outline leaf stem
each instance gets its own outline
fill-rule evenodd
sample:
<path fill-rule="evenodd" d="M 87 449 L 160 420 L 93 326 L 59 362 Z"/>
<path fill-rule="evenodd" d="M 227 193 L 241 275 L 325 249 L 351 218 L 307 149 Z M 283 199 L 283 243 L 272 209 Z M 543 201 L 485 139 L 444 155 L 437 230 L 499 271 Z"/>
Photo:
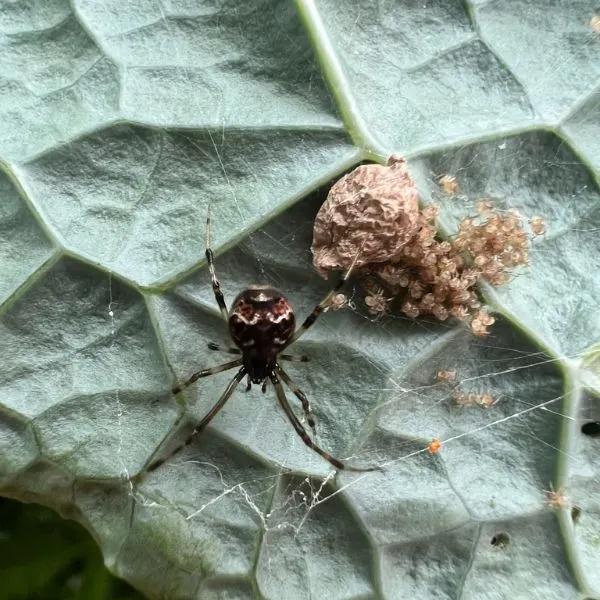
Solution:
<path fill-rule="evenodd" d="M 361 149 L 364 157 L 381 163 L 385 163 L 390 152 L 369 132 L 366 124 L 363 120 L 357 103 L 351 91 L 345 72 L 328 35 L 327 29 L 315 4 L 314 0 L 295 0 L 299 14 L 308 31 L 325 78 L 335 99 L 343 121 L 354 144 Z"/>

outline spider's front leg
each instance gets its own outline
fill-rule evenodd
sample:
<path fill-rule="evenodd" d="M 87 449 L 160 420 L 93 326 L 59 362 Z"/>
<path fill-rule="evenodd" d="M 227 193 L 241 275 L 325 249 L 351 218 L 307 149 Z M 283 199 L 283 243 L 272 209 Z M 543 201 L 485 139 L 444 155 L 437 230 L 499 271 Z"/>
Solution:
<path fill-rule="evenodd" d="M 229 315 L 223 294 L 220 288 L 220 283 L 216 275 L 215 269 L 213 252 L 211 247 L 210 228 L 211 224 L 210 215 L 210 210 L 208 209 L 206 224 L 205 245 L 206 247 L 205 254 L 212 282 L 212 286 L 213 292 L 223 318 L 227 323 L 229 319 Z"/>
<path fill-rule="evenodd" d="M 236 360 L 213 367 L 201 370 L 195 373 L 179 386 L 175 386 L 172 390 L 172 393 L 176 395 L 194 383 L 200 378 L 210 376 L 242 365 L 243 360 L 241 358 Z"/>
<path fill-rule="evenodd" d="M 289 339 L 282 349 L 288 347 L 300 338 L 315 322 L 320 315 L 328 310 L 333 299 L 349 278 L 353 270 L 360 255 L 361 252 L 357 253 L 350 266 L 335 286 L 325 297 L 322 301 L 317 304 L 311 313 Z"/>

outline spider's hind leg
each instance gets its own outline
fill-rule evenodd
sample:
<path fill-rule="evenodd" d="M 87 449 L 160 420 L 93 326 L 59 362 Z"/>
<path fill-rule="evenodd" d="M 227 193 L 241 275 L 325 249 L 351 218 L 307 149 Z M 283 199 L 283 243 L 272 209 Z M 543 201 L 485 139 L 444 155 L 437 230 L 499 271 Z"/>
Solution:
<path fill-rule="evenodd" d="M 290 362 L 310 362 L 310 357 L 306 355 L 299 355 L 283 354 L 279 354 L 278 359 L 283 360 Z"/>
<path fill-rule="evenodd" d="M 310 426 L 314 435 L 316 432 L 316 420 L 311 408 L 309 400 L 306 396 L 298 387 L 288 374 L 277 364 L 275 371 L 277 373 L 292 392 L 300 401 L 309 426 Z"/>
<path fill-rule="evenodd" d="M 318 446 L 310 437 L 294 413 L 286 398 L 284 389 L 276 371 L 269 375 L 275 389 L 279 403 L 298 435 L 307 446 L 324 458 L 337 469 L 358 472 L 366 472 L 378 470 L 380 468 L 360 468 L 347 466 L 341 461 Z"/>
<path fill-rule="evenodd" d="M 244 367 L 242 367 L 230 382 L 225 390 L 217 402 L 205 416 L 194 428 L 190 435 L 184 441 L 184 442 L 172 450 L 166 456 L 151 463 L 147 469 L 148 472 L 153 471 L 172 458 L 191 443 L 206 427 L 219 412 L 231 396 L 239 383 L 243 378 L 246 373 Z M 221 367 L 220 371 L 227 370 Z M 229 364 L 228 369 L 234 365 Z"/>

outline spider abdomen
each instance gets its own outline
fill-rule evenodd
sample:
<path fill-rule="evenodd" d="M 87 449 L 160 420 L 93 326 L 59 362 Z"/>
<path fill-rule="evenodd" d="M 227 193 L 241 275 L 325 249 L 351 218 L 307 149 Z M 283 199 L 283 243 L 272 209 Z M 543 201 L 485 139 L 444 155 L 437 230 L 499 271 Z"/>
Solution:
<path fill-rule="evenodd" d="M 269 286 L 255 285 L 241 292 L 235 299 L 230 310 L 229 323 L 229 329 L 232 340 L 242 351 L 244 359 L 244 364 L 252 381 L 259 382 L 265 379 L 270 373 L 274 367 L 277 356 L 293 334 L 295 330 L 295 316 L 291 305 L 286 297 L 279 291 Z"/>

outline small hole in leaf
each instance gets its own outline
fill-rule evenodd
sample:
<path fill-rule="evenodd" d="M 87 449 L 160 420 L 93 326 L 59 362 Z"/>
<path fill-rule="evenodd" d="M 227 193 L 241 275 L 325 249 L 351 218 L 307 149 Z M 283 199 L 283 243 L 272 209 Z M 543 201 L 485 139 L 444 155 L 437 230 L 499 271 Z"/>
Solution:
<path fill-rule="evenodd" d="M 508 546 L 510 539 L 507 533 L 500 533 L 493 536 L 491 540 L 491 545 L 496 549 L 502 549 Z"/>
<path fill-rule="evenodd" d="M 573 522 L 576 523 L 580 517 L 582 511 L 580 507 L 575 505 L 571 507 L 571 517 Z"/>
<path fill-rule="evenodd" d="M 586 435 L 595 437 L 600 436 L 600 421 L 594 421 L 583 424 L 581 428 L 581 432 Z"/>

